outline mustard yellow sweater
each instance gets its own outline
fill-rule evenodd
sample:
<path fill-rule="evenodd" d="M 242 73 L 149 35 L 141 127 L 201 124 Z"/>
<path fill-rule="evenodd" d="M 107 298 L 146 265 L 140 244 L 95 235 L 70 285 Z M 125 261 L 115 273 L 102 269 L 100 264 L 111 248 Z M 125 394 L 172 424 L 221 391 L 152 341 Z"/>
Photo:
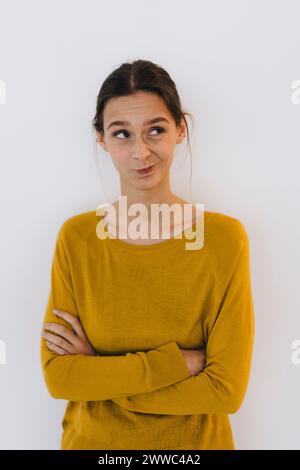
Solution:
<path fill-rule="evenodd" d="M 52 263 L 50 292 L 43 322 L 56 322 L 71 327 L 66 321 L 55 316 L 51 309 L 58 308 L 78 316 L 90 342 L 100 356 L 74 355 L 61 356 L 48 349 L 45 339 L 41 337 L 41 360 L 43 375 L 51 397 L 68 401 L 62 423 L 61 449 L 235 449 L 229 414 L 239 411 L 247 389 L 251 365 L 254 334 L 254 316 L 250 277 L 249 240 L 243 224 L 236 218 L 216 212 L 204 211 L 204 246 L 199 250 L 184 250 L 186 238 L 171 238 L 149 245 L 135 245 L 118 238 L 102 240 L 97 236 L 96 226 L 101 217 L 94 210 L 74 215 L 63 222 L 57 237 Z M 206 347 L 206 368 L 196 376 L 191 375 L 180 349 L 197 349 Z"/>

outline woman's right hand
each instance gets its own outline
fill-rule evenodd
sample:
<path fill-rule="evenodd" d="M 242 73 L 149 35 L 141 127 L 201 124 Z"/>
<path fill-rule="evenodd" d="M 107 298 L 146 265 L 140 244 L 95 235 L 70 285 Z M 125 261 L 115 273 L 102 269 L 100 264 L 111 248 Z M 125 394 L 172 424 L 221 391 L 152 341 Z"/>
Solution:
<path fill-rule="evenodd" d="M 206 364 L 206 352 L 205 348 L 197 349 L 196 350 L 192 349 L 180 349 L 186 362 L 186 364 L 192 375 L 196 375 L 203 370 Z"/>

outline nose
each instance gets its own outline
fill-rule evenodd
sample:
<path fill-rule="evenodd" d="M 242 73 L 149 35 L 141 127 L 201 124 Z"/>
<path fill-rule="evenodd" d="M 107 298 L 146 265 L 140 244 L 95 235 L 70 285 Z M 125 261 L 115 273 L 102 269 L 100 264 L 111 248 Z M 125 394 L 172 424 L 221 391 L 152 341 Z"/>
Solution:
<path fill-rule="evenodd" d="M 137 159 L 135 160 L 143 161 L 147 159 L 149 155 L 149 150 L 143 141 L 143 139 L 136 139 L 132 152 L 132 158 Z"/>

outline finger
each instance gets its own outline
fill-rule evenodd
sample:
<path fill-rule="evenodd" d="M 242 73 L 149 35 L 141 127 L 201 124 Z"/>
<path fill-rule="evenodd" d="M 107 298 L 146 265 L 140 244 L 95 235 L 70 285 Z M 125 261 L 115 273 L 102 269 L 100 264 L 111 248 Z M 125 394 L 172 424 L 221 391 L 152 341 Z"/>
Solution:
<path fill-rule="evenodd" d="M 60 317 L 68 322 L 72 327 L 76 333 L 76 334 L 82 338 L 85 338 L 85 333 L 81 324 L 80 320 L 74 315 L 68 312 L 62 310 L 54 309 L 53 312 L 59 317 Z"/>
<path fill-rule="evenodd" d="M 54 334 L 49 333 L 45 332 L 42 336 L 47 340 L 48 340 L 66 351 L 67 353 L 72 354 L 76 351 L 76 348 L 63 338 Z"/>
<path fill-rule="evenodd" d="M 47 347 L 51 350 L 59 354 L 60 355 L 67 355 L 67 352 L 65 350 L 54 344 L 49 341 L 46 341 Z"/>
<path fill-rule="evenodd" d="M 59 323 L 45 322 L 43 326 L 44 326 L 44 330 L 49 330 L 56 333 L 67 340 L 72 344 L 76 346 L 77 345 L 78 347 L 79 341 L 78 336 L 76 335 L 74 331 L 67 327 Z"/>

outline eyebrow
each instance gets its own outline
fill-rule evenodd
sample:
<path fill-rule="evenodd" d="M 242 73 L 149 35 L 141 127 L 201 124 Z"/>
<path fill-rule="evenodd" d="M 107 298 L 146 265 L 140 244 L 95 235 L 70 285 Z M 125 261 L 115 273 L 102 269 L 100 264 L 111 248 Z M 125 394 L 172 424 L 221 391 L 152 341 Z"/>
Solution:
<path fill-rule="evenodd" d="M 149 124 L 151 124 L 162 121 L 169 123 L 169 120 L 164 117 L 157 117 L 143 123 L 144 125 Z M 114 126 L 119 125 L 129 125 L 131 124 L 127 121 L 124 121 L 119 120 L 111 122 L 107 128 L 107 131 L 110 127 Z"/>

